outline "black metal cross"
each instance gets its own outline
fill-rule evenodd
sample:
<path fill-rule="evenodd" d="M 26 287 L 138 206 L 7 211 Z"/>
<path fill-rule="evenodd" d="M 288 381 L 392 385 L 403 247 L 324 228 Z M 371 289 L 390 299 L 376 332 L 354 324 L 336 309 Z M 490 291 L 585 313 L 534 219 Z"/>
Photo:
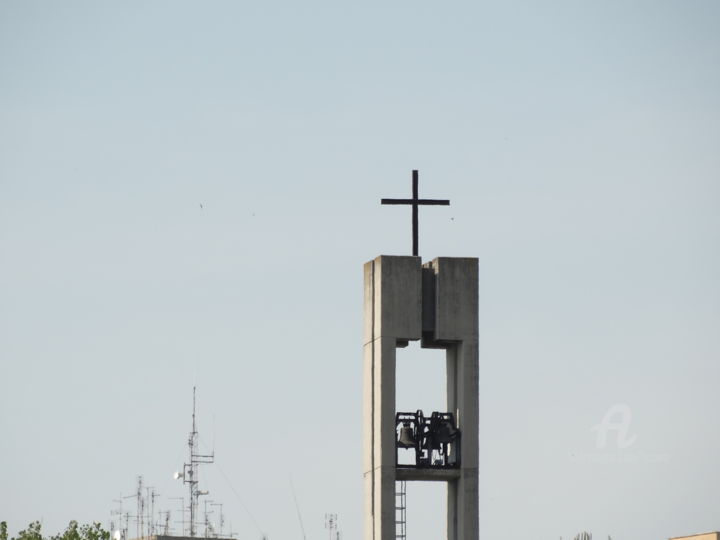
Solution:
<path fill-rule="evenodd" d="M 422 199 L 418 199 L 418 170 L 412 170 L 412 199 L 381 199 L 381 204 L 394 205 L 412 205 L 412 218 L 413 240 L 413 255 L 418 257 L 418 205 L 450 205 L 450 200 Z"/>

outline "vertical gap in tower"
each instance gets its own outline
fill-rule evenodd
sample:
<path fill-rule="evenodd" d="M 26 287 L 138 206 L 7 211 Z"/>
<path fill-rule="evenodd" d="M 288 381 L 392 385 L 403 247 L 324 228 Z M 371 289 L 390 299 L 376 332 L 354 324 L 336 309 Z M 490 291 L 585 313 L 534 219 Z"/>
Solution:
<path fill-rule="evenodd" d="M 396 490 L 395 494 L 396 498 L 396 516 L 395 523 L 396 527 L 395 538 L 405 540 L 406 538 L 406 481 L 396 481 Z"/>

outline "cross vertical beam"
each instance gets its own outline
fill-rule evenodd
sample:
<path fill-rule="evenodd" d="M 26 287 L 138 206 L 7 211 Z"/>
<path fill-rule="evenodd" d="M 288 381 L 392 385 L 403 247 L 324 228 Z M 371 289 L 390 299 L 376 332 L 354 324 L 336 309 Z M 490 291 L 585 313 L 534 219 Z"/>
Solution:
<path fill-rule="evenodd" d="M 419 241 L 419 235 L 418 230 L 419 226 L 418 213 L 418 204 L 416 202 L 412 206 L 412 217 L 413 239 L 413 255 L 418 257 L 419 247 L 418 245 Z M 414 201 L 418 201 L 418 170 L 412 170 L 412 196 Z"/>

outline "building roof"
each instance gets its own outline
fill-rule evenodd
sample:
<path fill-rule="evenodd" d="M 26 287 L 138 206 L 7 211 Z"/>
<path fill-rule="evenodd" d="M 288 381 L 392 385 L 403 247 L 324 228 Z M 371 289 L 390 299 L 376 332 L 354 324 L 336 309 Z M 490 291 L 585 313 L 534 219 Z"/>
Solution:
<path fill-rule="evenodd" d="M 720 540 L 720 532 L 710 532 L 706 533 L 702 533 L 691 535 L 671 538 L 670 540 L 682 540 L 686 539 L 701 540 Z"/>

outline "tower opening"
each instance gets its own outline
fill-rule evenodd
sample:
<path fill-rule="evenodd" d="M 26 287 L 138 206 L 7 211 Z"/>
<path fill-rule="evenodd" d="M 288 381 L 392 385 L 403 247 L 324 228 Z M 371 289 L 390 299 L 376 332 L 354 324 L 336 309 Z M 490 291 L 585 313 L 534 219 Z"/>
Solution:
<path fill-rule="evenodd" d="M 407 482 L 406 511 L 406 518 L 405 533 L 408 540 L 417 540 L 434 538 L 438 539 L 447 537 L 446 515 L 447 511 L 447 485 L 443 482 Z"/>
<path fill-rule="evenodd" d="M 432 411 L 445 411 L 447 407 L 446 376 L 446 357 L 445 350 L 439 349 L 421 349 L 419 341 L 414 341 L 404 348 L 398 348 L 396 354 L 396 411 L 415 411 L 421 408 L 429 416 Z"/>
<path fill-rule="evenodd" d="M 396 355 L 396 412 L 414 413 L 420 409 L 429 419 L 433 412 L 446 410 L 447 404 L 445 351 L 437 349 L 422 349 L 419 342 L 412 342 L 405 348 L 398 348 Z M 407 465 L 417 465 L 416 451 L 412 444 L 412 430 L 417 437 L 417 430 L 413 422 L 413 430 L 408 423 L 405 429 L 408 444 L 404 447 L 397 447 L 397 462 L 398 466 Z M 399 427 L 399 436 L 403 437 L 403 428 Z"/>

